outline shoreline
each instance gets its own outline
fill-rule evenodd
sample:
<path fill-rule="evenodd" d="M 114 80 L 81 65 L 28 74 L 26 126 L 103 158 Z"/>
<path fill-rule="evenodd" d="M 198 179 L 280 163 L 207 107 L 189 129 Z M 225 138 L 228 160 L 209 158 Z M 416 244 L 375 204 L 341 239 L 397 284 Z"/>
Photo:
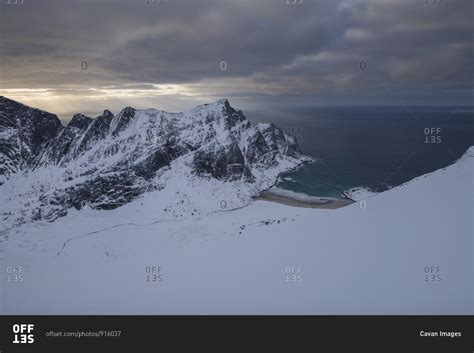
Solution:
<path fill-rule="evenodd" d="M 275 193 L 269 191 L 265 191 L 259 196 L 254 199 L 261 200 L 270 202 L 274 202 L 290 206 L 297 207 L 311 208 L 328 209 L 336 209 L 347 206 L 355 202 L 348 199 L 321 199 L 321 201 L 305 201 Z"/>
<path fill-rule="evenodd" d="M 262 193 L 270 192 L 269 191 L 269 190 L 276 186 L 280 179 L 280 176 L 285 173 L 289 173 L 297 171 L 300 168 L 305 164 L 309 163 L 313 163 L 317 160 L 312 157 L 306 156 L 303 157 L 307 158 L 300 163 L 290 169 L 290 170 L 278 173 L 277 177 L 275 179 L 274 183 L 270 186 L 262 191 Z"/>

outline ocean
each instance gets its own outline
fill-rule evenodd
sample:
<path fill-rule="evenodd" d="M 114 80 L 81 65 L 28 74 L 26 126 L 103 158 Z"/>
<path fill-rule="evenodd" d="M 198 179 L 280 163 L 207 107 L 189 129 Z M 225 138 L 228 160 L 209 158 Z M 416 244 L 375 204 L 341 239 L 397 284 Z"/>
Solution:
<path fill-rule="evenodd" d="M 340 106 L 311 108 L 301 107 L 281 109 L 270 109 L 246 112 L 246 116 L 253 122 L 273 122 L 287 133 L 294 135 L 298 140 L 303 153 L 319 160 L 319 162 L 306 164 L 296 171 L 281 175 L 276 188 L 316 197 L 342 198 L 341 192 L 354 187 L 366 187 L 374 191 L 379 192 L 406 182 L 416 177 L 450 165 L 474 144 L 474 107 L 435 107 L 419 106 L 415 107 L 371 106 Z"/>

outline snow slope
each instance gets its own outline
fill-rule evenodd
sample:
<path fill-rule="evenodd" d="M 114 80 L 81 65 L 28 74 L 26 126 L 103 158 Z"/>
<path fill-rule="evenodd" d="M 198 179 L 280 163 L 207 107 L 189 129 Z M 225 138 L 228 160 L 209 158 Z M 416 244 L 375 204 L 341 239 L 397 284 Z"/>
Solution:
<path fill-rule="evenodd" d="M 368 198 L 364 210 L 357 203 L 335 210 L 300 208 L 262 201 L 232 211 L 224 210 L 183 219 L 163 219 L 154 207 L 158 192 L 147 193 L 144 197 L 112 211 L 98 210 L 73 210 L 68 215 L 48 224 L 29 223 L 5 243 L 2 279 L 1 312 L 5 314 L 473 314 L 473 175 L 474 146 L 455 164 Z M 23 282 L 7 282 L 7 267 L 22 267 Z M 146 280 L 153 266 L 161 268 L 155 282 Z M 287 271 L 296 276 L 287 278 Z"/>

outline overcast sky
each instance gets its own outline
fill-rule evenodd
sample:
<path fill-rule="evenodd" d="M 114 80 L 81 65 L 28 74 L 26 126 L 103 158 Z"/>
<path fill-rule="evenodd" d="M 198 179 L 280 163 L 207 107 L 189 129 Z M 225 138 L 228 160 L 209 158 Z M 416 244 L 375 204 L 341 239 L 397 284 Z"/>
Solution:
<path fill-rule="evenodd" d="M 106 109 L 117 110 L 127 105 L 139 108 L 151 107 L 175 111 L 227 96 L 236 107 L 252 109 L 262 104 L 276 107 L 284 105 L 385 104 L 394 105 L 437 104 L 460 105 L 472 104 L 473 84 L 473 22 L 474 0 L 287 0 L 183 0 L 139 0 L 23 0 L 24 4 L 8 5 L 6 0 L 0 6 L 0 94 L 56 113 L 65 118 L 75 112 L 95 113 Z"/>

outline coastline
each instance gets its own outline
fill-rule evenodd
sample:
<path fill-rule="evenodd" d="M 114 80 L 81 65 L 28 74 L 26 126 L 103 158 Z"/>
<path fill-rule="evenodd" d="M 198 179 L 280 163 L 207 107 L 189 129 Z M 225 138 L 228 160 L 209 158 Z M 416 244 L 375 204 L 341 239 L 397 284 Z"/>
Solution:
<path fill-rule="evenodd" d="M 309 163 L 313 163 L 317 161 L 315 158 L 307 156 L 303 156 L 304 160 L 300 163 L 288 170 L 283 172 L 278 173 L 273 184 L 267 188 L 262 191 L 262 194 L 267 192 L 271 189 L 276 186 L 282 174 L 287 173 L 295 172 L 297 170 L 305 164 Z"/>
<path fill-rule="evenodd" d="M 279 194 L 269 191 L 265 191 L 259 196 L 254 199 L 260 200 L 279 203 L 295 207 L 313 208 L 326 209 L 335 209 L 347 206 L 355 202 L 348 199 L 322 199 L 317 201 L 307 200 L 302 200 L 288 196 Z"/>

